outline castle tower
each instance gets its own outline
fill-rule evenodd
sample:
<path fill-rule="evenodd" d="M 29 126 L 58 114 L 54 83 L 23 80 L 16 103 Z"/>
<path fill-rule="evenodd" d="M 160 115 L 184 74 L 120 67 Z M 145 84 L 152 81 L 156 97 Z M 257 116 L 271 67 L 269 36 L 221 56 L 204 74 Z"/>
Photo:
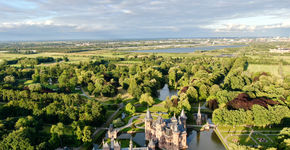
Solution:
<path fill-rule="evenodd" d="M 113 124 L 110 124 L 109 130 L 108 130 L 107 134 L 108 138 L 112 139 L 116 139 L 117 137 L 117 130 L 113 129 Z"/>
<path fill-rule="evenodd" d="M 103 139 L 103 150 L 110 150 L 110 147 L 107 142 L 106 144 Z"/>
<path fill-rule="evenodd" d="M 113 139 L 111 139 L 111 148 L 115 148 L 114 147 L 115 140 Z"/>
<path fill-rule="evenodd" d="M 185 129 L 186 129 L 186 125 L 187 115 L 186 117 L 185 113 L 183 108 L 180 115 L 180 119 L 182 123 L 183 124 Z"/>
<path fill-rule="evenodd" d="M 173 128 L 174 128 L 173 132 L 173 136 L 172 143 L 173 144 L 172 149 L 179 149 L 179 140 L 180 130 L 179 132 L 178 127 L 176 123 Z"/>
<path fill-rule="evenodd" d="M 114 145 L 114 150 L 121 150 L 121 146 L 120 146 L 119 142 L 115 142 Z"/>
<path fill-rule="evenodd" d="M 197 125 L 201 125 L 202 123 L 202 119 L 201 121 L 202 117 L 201 119 L 200 106 L 200 102 L 199 104 L 197 116 L 196 123 Z"/>
<path fill-rule="evenodd" d="M 129 150 L 133 150 L 133 146 L 132 137 L 130 139 Z"/>
<path fill-rule="evenodd" d="M 180 138 L 181 136 L 180 144 L 180 148 L 183 149 L 187 149 L 188 148 L 187 143 L 187 133 L 188 132 L 184 131 L 182 132 Z"/>
<path fill-rule="evenodd" d="M 175 114 L 174 112 L 174 116 L 171 118 L 171 122 L 176 123 L 177 123 L 178 120 L 177 119 Z"/>
<path fill-rule="evenodd" d="M 151 139 L 148 145 L 149 150 L 155 150 L 156 146 L 153 140 L 154 139 Z"/>
<path fill-rule="evenodd" d="M 149 110 L 148 108 L 146 113 L 145 120 L 145 139 L 147 140 L 151 139 L 151 135 L 150 131 L 153 119 Z"/>

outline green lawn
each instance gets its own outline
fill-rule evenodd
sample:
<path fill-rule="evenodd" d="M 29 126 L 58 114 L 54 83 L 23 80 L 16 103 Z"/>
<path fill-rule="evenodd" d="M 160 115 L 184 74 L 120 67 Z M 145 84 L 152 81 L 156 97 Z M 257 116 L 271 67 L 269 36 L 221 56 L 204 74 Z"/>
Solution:
<path fill-rule="evenodd" d="M 227 138 L 226 141 L 227 139 L 228 144 L 231 143 L 233 143 L 248 146 L 252 145 L 256 145 L 256 143 L 249 137 L 250 131 L 251 133 L 251 128 L 242 126 L 233 127 L 229 126 L 218 126 L 218 128 L 222 135 L 224 139 Z M 268 128 L 254 127 L 252 128 L 255 132 L 252 133 L 252 138 L 261 146 L 275 146 L 275 142 L 277 137 L 277 135 L 282 128 Z M 263 138 L 266 139 L 267 142 L 259 142 L 259 138 Z M 272 140 L 270 140 L 264 135 L 266 134 L 271 134 L 267 136 Z M 278 132 L 266 132 L 269 131 L 273 131 L 271 130 L 276 131 Z"/>
<path fill-rule="evenodd" d="M 249 136 L 245 135 L 238 135 L 240 136 L 235 135 L 233 136 L 231 136 L 227 138 L 227 141 L 230 143 L 235 143 L 235 141 L 237 141 L 236 145 L 238 143 L 242 145 L 255 145 L 255 143 Z"/>

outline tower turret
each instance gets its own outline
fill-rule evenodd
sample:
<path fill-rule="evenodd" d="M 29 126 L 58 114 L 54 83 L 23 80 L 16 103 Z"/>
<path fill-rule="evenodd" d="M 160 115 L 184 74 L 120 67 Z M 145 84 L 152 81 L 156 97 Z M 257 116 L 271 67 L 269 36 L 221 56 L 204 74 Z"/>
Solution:
<path fill-rule="evenodd" d="M 184 127 L 185 130 L 186 128 L 186 124 L 187 116 L 186 116 L 183 108 L 180 115 L 180 119 Z"/>
<path fill-rule="evenodd" d="M 202 119 L 200 111 L 200 104 L 199 102 L 198 112 L 196 118 L 196 123 L 197 125 L 201 125 L 202 123 Z"/>
<path fill-rule="evenodd" d="M 152 138 L 149 142 L 148 146 L 149 150 L 155 150 L 156 146 Z"/>
<path fill-rule="evenodd" d="M 179 141 L 180 135 L 179 137 L 180 133 L 180 130 L 179 132 L 178 127 L 176 123 L 173 128 L 174 129 L 173 132 L 173 137 L 172 142 L 173 146 L 172 144 L 172 149 L 179 149 L 179 143 L 180 145 Z"/>
<path fill-rule="evenodd" d="M 129 150 L 133 150 L 133 145 L 132 136 L 130 139 Z"/>
<path fill-rule="evenodd" d="M 153 119 L 149 110 L 148 108 L 146 113 L 145 120 L 145 139 L 147 140 L 151 139 L 151 132 L 150 132 L 152 124 Z"/>
<path fill-rule="evenodd" d="M 150 111 L 149 112 L 149 108 L 148 107 L 145 118 L 147 120 L 152 120 L 153 119 Z"/>

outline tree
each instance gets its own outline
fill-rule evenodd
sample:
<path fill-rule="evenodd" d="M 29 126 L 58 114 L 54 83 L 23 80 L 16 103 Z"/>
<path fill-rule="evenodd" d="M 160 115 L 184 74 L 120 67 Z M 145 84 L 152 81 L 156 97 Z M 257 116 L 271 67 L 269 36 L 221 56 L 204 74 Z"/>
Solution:
<path fill-rule="evenodd" d="M 83 141 L 85 143 L 93 141 L 92 140 L 91 135 L 92 137 L 92 133 L 91 130 L 89 126 L 85 126 L 83 130 L 82 142 Z"/>
<path fill-rule="evenodd" d="M 82 139 L 82 131 L 80 127 L 78 126 L 76 131 L 75 132 L 76 136 L 77 134 L 77 139 L 80 140 Z"/>
<path fill-rule="evenodd" d="M 128 112 L 130 114 L 134 114 L 136 110 L 135 106 L 133 105 L 131 104 L 133 103 L 128 103 L 125 108 L 126 112 Z"/>
<path fill-rule="evenodd" d="M 188 97 L 185 93 L 182 93 L 180 96 L 180 101 L 178 102 L 178 106 L 179 110 L 183 110 L 181 109 L 184 108 L 188 111 L 192 110 L 191 109 L 191 106 L 189 102 Z"/>
<path fill-rule="evenodd" d="M 149 93 L 144 93 L 146 94 L 142 94 L 139 100 L 140 105 L 141 104 L 144 103 L 148 103 L 146 104 L 150 106 L 154 104 L 154 100 L 153 99 Z"/>
<path fill-rule="evenodd" d="M 288 127 L 284 127 L 286 128 L 283 128 L 280 132 L 278 136 L 278 143 L 280 143 L 279 146 L 279 148 L 285 150 L 283 149 L 288 150 L 289 150 L 290 144 L 290 128 Z"/>
<path fill-rule="evenodd" d="M 89 82 L 88 85 L 88 87 L 87 88 L 90 94 L 94 91 L 95 87 L 93 84 L 94 83 Z"/>
<path fill-rule="evenodd" d="M 5 76 L 4 81 L 4 82 L 9 83 L 15 83 L 15 77 L 12 75 L 7 75 L 9 76 Z"/>
<path fill-rule="evenodd" d="M 253 115 L 254 119 L 254 124 L 258 126 L 265 126 L 269 124 L 270 124 L 270 120 L 268 118 L 268 114 L 269 114 L 267 109 L 262 106 L 258 105 L 256 105 L 256 104 L 252 106 Z"/>
<path fill-rule="evenodd" d="M 113 122 L 112 122 L 114 126 L 115 127 L 119 127 L 125 124 L 124 123 L 120 118 L 117 119 L 113 120 Z"/>
<path fill-rule="evenodd" d="M 218 86 L 220 85 L 215 84 L 214 85 L 210 87 L 209 93 L 211 96 L 215 96 L 218 91 L 221 91 L 220 87 Z"/>
<path fill-rule="evenodd" d="M 0 149 L 3 150 L 13 149 L 14 150 L 32 150 L 35 148 L 29 143 L 31 143 L 29 139 L 27 136 L 25 130 L 27 129 L 22 129 L 14 131 L 11 133 L 0 142 Z"/>
<path fill-rule="evenodd" d="M 137 84 L 136 80 L 134 77 L 130 79 L 130 81 L 128 91 L 130 94 L 136 98 L 139 98 L 142 93 L 141 89 Z"/>
<path fill-rule="evenodd" d="M 61 137 L 64 133 L 64 127 L 63 123 L 59 122 L 61 123 L 59 123 L 56 125 L 52 125 L 50 130 L 51 134 L 56 134 L 58 137 L 60 141 L 61 144 L 62 142 Z"/>
<path fill-rule="evenodd" d="M 202 100 L 206 100 L 206 99 L 208 95 L 208 89 L 206 85 L 204 84 L 202 84 L 199 88 L 199 95 L 200 95 L 199 99 Z"/>
<path fill-rule="evenodd" d="M 36 68 L 35 70 L 35 73 L 32 75 L 32 79 L 34 83 L 39 82 L 40 82 L 40 77 L 39 72 Z"/>
<path fill-rule="evenodd" d="M 65 90 L 66 91 L 70 91 L 74 89 L 77 83 L 77 78 L 75 77 L 71 77 L 71 75 L 65 70 L 64 70 L 61 75 L 60 75 L 58 79 L 59 85 L 60 88 Z"/>
<path fill-rule="evenodd" d="M 40 83 L 34 83 L 36 84 L 32 84 L 28 85 L 29 90 L 33 92 L 37 92 L 41 91 L 42 87 Z"/>
<path fill-rule="evenodd" d="M 198 92 L 195 88 L 191 86 L 192 87 L 189 87 L 186 93 L 187 93 L 188 97 L 191 102 L 195 102 L 198 101 Z"/>

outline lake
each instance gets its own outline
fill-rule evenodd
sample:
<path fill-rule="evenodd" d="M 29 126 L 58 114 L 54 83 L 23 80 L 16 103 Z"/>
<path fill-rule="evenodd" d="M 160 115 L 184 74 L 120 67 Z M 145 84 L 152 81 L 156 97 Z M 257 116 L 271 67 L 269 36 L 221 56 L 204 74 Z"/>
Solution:
<path fill-rule="evenodd" d="M 230 48 L 243 47 L 247 45 L 225 45 L 223 46 L 205 46 L 201 47 L 185 48 L 176 48 L 160 49 L 144 50 L 128 51 L 131 52 L 141 52 L 162 53 L 189 53 L 199 50 L 205 50 L 205 51 L 209 50 L 213 50 L 226 48 Z"/>

